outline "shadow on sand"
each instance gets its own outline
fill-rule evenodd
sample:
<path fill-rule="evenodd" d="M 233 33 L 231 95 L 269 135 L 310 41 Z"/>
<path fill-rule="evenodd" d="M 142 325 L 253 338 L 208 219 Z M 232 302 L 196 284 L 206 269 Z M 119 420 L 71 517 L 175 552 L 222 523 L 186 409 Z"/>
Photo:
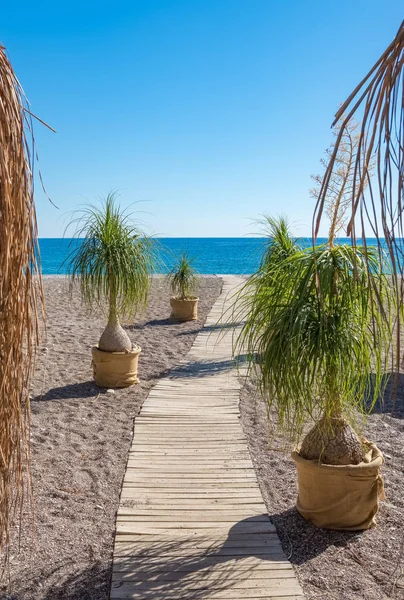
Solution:
<path fill-rule="evenodd" d="M 349 548 L 350 544 L 354 542 L 366 532 L 352 532 L 323 529 L 317 528 L 302 517 L 295 507 L 279 513 L 273 514 L 270 517 L 276 528 L 284 550 L 288 558 L 292 564 L 301 565 L 324 553 L 329 547 L 334 547 L 337 554 L 341 548 Z"/>
<path fill-rule="evenodd" d="M 390 414 L 396 418 L 404 419 L 404 374 L 400 373 L 389 373 L 386 375 L 387 383 L 384 392 L 383 397 L 378 400 L 372 410 L 372 413 L 381 414 Z"/>
<path fill-rule="evenodd" d="M 155 319 L 151 320 L 141 323 L 130 325 L 123 325 L 124 330 L 130 330 L 132 331 L 145 329 L 146 327 L 167 326 L 178 324 L 179 323 L 169 318 L 162 319 Z"/>
<path fill-rule="evenodd" d="M 211 536 L 201 528 L 196 536 L 194 531 L 168 531 L 163 535 L 139 535 L 136 542 L 133 536 L 128 536 L 128 540 L 118 544 L 115 554 L 115 561 L 111 587 L 111 598 L 138 598 L 144 600 L 188 599 L 200 600 L 217 593 L 228 600 L 238 596 L 243 588 L 260 587 L 264 592 L 270 585 L 268 568 L 277 570 L 273 577 L 283 593 L 290 596 L 296 584 L 294 573 L 285 562 L 286 558 L 267 515 L 257 515 L 238 522 L 229 530 L 227 538 L 223 543 L 216 541 L 217 531 Z M 106 584 L 109 570 L 94 566 L 70 577 L 44 596 L 44 600 L 107 600 Z"/>
<path fill-rule="evenodd" d="M 213 377 L 219 373 L 228 371 L 237 367 L 244 363 L 247 357 L 246 355 L 240 355 L 230 359 L 218 360 L 216 361 L 199 359 L 194 362 L 188 362 L 172 369 L 169 374 L 169 379 L 184 378 Z"/>
<path fill-rule="evenodd" d="M 81 399 L 92 398 L 104 393 L 105 393 L 105 388 L 100 388 L 92 381 L 87 381 L 78 383 L 70 384 L 63 386 L 51 388 L 48 392 L 38 395 L 31 399 L 31 403 L 39 402 L 43 401 L 62 400 L 75 399 L 79 398 Z"/>

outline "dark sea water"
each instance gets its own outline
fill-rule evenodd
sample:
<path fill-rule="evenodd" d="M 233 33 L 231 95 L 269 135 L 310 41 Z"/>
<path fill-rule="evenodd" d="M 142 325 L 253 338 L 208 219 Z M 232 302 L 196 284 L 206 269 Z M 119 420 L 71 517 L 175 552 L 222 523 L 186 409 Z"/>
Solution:
<path fill-rule="evenodd" d="M 164 266 L 160 268 L 160 272 L 166 272 L 173 266 L 176 256 L 186 251 L 191 257 L 195 257 L 194 265 L 200 274 L 251 274 L 257 269 L 267 238 L 246 238 L 158 238 L 158 242 L 161 248 Z M 39 240 L 42 269 L 43 274 L 48 275 L 63 274 L 67 273 L 67 265 L 63 263 L 73 248 L 81 241 L 62 238 L 43 238 Z M 302 245 L 307 246 L 311 245 L 311 238 L 300 239 Z M 376 240 L 368 237 L 367 241 L 368 245 L 376 245 Z M 339 243 L 350 242 L 345 238 L 340 238 Z M 318 239 L 319 243 L 326 240 Z"/>

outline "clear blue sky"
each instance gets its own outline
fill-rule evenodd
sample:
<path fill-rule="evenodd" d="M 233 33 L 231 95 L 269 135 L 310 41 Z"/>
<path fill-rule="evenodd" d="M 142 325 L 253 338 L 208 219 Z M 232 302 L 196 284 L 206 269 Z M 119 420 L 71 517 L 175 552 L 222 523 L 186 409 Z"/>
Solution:
<path fill-rule="evenodd" d="M 58 131 L 55 135 L 38 125 L 35 132 L 46 189 L 60 210 L 52 208 L 37 185 L 36 197 L 40 237 L 58 237 L 63 233 L 65 214 L 87 200 L 91 201 L 115 187 L 122 191 L 121 203 L 145 200 L 141 207 L 152 214 L 142 215 L 152 232 L 162 236 L 242 236 L 257 230 L 250 222 L 264 212 L 289 214 L 297 235 L 309 235 L 313 205 L 309 196 L 310 174 L 320 170 L 319 160 L 332 138 L 330 127 L 335 110 L 387 46 L 398 29 L 404 13 L 402 0 L 140 0 L 45 2 L 22 1 L 2 4 L 0 41 L 6 46 L 14 67 L 35 113 Z"/>

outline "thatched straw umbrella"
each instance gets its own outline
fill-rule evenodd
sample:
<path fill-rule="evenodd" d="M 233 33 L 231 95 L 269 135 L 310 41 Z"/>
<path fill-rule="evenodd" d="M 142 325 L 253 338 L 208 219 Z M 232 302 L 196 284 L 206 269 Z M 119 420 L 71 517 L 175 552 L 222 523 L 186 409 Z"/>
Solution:
<path fill-rule="evenodd" d="M 313 238 L 317 237 L 323 219 L 329 187 L 340 147 L 343 142 L 345 127 L 354 116 L 362 122 L 359 144 L 354 163 L 354 182 L 352 190 L 349 225 L 347 231 L 355 246 L 357 238 L 362 238 L 366 245 L 366 235 L 376 237 L 379 250 L 387 249 L 396 299 L 395 313 L 397 319 L 396 336 L 395 369 L 399 370 L 402 354 L 400 343 L 400 327 L 404 297 L 404 244 L 404 148 L 404 22 L 403 20 L 394 39 L 364 78 L 341 106 L 335 117 L 334 126 L 340 119 L 342 124 L 322 184 L 315 210 L 313 222 Z M 375 164 L 375 177 L 371 176 L 371 167 Z"/>
<path fill-rule="evenodd" d="M 10 525 L 19 512 L 29 489 L 28 473 L 29 447 L 29 382 L 33 366 L 35 349 L 38 339 L 38 313 L 43 301 L 41 283 L 37 260 L 37 229 L 33 197 L 32 130 L 29 113 L 24 95 L 3 47 L 0 47 L 0 551 L 7 556 Z"/>

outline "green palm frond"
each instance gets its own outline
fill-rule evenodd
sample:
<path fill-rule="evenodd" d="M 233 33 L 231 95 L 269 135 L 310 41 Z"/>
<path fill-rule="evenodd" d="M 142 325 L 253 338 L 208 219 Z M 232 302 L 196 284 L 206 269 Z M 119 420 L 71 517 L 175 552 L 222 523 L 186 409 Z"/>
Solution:
<path fill-rule="evenodd" d="M 104 300 L 110 303 L 110 309 L 115 310 L 121 318 L 132 318 L 146 305 L 151 281 L 150 277 L 158 260 L 158 246 L 156 241 L 146 235 L 132 219 L 132 214 L 122 210 L 116 201 L 116 193 L 110 193 L 103 202 L 101 207 L 91 206 L 85 207 L 72 222 L 76 225 L 75 238 L 85 238 L 72 251 L 67 260 L 67 268 L 72 281 L 79 281 L 83 298 L 88 305 L 101 305 Z"/>
<path fill-rule="evenodd" d="M 184 252 L 179 258 L 177 262 L 167 276 L 170 283 L 172 293 L 181 299 L 185 299 L 190 297 L 197 292 L 198 282 L 199 282 L 197 272 L 193 265 L 195 258 L 191 258 Z"/>
<path fill-rule="evenodd" d="M 256 375 L 263 394 L 270 406 L 275 405 L 281 426 L 294 437 L 299 437 L 304 423 L 310 418 L 317 418 L 321 414 L 328 418 L 342 412 L 352 423 L 356 408 L 362 412 L 371 407 L 379 396 L 383 385 L 383 376 L 391 325 L 387 317 L 390 298 L 388 281 L 382 273 L 377 250 L 341 245 L 331 247 L 326 245 L 303 249 L 293 240 L 282 221 L 272 221 L 270 240 L 259 270 L 250 278 L 238 294 L 235 321 L 243 320 L 243 325 L 235 347 L 238 352 L 247 354 L 250 368 Z M 384 314 L 373 310 L 376 293 L 387 308 Z"/>

